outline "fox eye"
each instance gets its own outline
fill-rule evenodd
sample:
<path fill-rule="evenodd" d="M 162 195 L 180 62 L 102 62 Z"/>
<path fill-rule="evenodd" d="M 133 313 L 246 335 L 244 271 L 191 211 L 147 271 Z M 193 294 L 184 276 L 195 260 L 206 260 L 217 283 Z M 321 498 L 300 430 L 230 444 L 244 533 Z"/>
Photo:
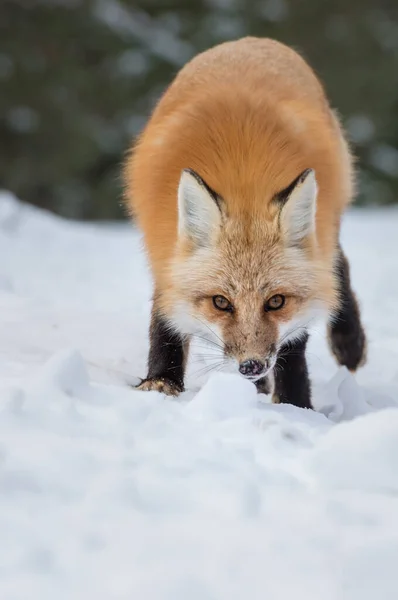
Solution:
<path fill-rule="evenodd" d="M 264 306 L 264 309 L 267 313 L 267 311 L 278 310 L 282 308 L 284 306 L 285 302 L 285 296 L 281 295 L 282 294 L 278 294 L 273 296 L 267 300 Z"/>
<path fill-rule="evenodd" d="M 233 308 L 232 304 L 230 303 L 228 299 L 221 295 L 217 295 L 212 298 L 215 308 L 222 311 L 232 312 Z"/>

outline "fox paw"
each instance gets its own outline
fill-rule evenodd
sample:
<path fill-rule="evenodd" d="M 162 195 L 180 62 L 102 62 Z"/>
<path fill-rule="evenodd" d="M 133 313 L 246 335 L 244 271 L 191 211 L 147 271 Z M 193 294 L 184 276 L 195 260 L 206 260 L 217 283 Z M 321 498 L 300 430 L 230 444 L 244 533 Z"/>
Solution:
<path fill-rule="evenodd" d="M 280 397 L 276 394 L 274 393 L 272 396 L 272 403 L 275 404 L 280 404 L 281 402 Z"/>
<path fill-rule="evenodd" d="M 352 331 L 346 332 L 341 332 L 331 329 L 329 332 L 329 342 L 331 350 L 337 361 L 341 365 L 346 366 L 348 370 L 354 373 L 357 369 L 365 364 L 367 356 L 367 344 L 365 335 L 362 327 L 358 327 Z"/>
<path fill-rule="evenodd" d="M 140 391 L 156 391 L 167 395 L 176 397 L 183 391 L 183 387 L 176 382 L 170 379 L 161 377 L 159 378 L 149 378 L 144 380 L 138 385 L 136 389 Z"/>
<path fill-rule="evenodd" d="M 269 377 L 264 377 L 255 383 L 257 390 L 258 393 L 269 395 L 271 393 L 272 389 L 272 385 Z"/>

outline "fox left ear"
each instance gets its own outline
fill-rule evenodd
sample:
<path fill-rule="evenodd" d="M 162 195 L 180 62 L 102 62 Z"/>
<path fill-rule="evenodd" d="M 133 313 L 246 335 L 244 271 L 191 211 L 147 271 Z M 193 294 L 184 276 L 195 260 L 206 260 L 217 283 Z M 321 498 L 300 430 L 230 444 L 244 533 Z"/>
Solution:
<path fill-rule="evenodd" d="M 184 235 L 190 238 L 194 242 L 196 246 L 210 246 L 221 224 L 221 212 L 218 197 L 201 178 L 197 173 L 189 169 L 185 169 L 182 173 L 180 180 L 178 191 L 178 231 L 179 235 Z"/>
<path fill-rule="evenodd" d="M 282 194 L 282 198 L 284 203 L 280 215 L 280 221 L 282 232 L 289 245 L 295 246 L 301 245 L 306 237 L 315 232 L 315 220 L 317 195 L 318 187 L 313 169 L 306 169 Z"/>

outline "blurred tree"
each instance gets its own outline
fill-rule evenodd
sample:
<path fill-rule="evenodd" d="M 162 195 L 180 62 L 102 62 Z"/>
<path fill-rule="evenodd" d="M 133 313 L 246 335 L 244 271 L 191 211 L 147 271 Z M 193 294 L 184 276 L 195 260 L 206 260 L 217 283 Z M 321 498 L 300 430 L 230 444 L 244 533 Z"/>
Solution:
<path fill-rule="evenodd" d="M 247 35 L 271 36 L 294 46 L 313 64 L 324 83 L 334 106 L 339 109 L 359 157 L 360 183 L 359 201 L 363 203 L 389 203 L 398 201 L 398 7 L 395 0 L 209 0 L 0 0 L 0 186 L 12 190 L 23 199 L 67 216 L 79 218 L 117 218 L 122 216 L 120 166 L 132 138 L 140 129 L 160 94 L 179 68 L 197 52 L 223 41 Z"/>

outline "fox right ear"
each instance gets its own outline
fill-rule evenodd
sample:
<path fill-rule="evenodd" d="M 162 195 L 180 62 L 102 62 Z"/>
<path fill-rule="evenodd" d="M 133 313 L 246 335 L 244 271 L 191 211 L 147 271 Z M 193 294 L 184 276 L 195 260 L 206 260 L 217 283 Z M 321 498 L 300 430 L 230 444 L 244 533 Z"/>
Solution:
<path fill-rule="evenodd" d="M 206 247 L 210 245 L 214 235 L 217 231 L 221 224 L 221 213 L 217 196 L 207 185 L 195 171 L 188 169 L 183 169 L 178 189 L 178 232 L 180 236 L 187 236 L 198 246 Z"/>
<path fill-rule="evenodd" d="M 315 232 L 315 222 L 317 195 L 318 189 L 314 169 L 306 169 L 291 185 L 284 193 L 284 197 L 280 216 L 280 220 L 282 231 L 289 245 L 296 246 L 300 246 L 303 242 L 305 238 Z"/>

